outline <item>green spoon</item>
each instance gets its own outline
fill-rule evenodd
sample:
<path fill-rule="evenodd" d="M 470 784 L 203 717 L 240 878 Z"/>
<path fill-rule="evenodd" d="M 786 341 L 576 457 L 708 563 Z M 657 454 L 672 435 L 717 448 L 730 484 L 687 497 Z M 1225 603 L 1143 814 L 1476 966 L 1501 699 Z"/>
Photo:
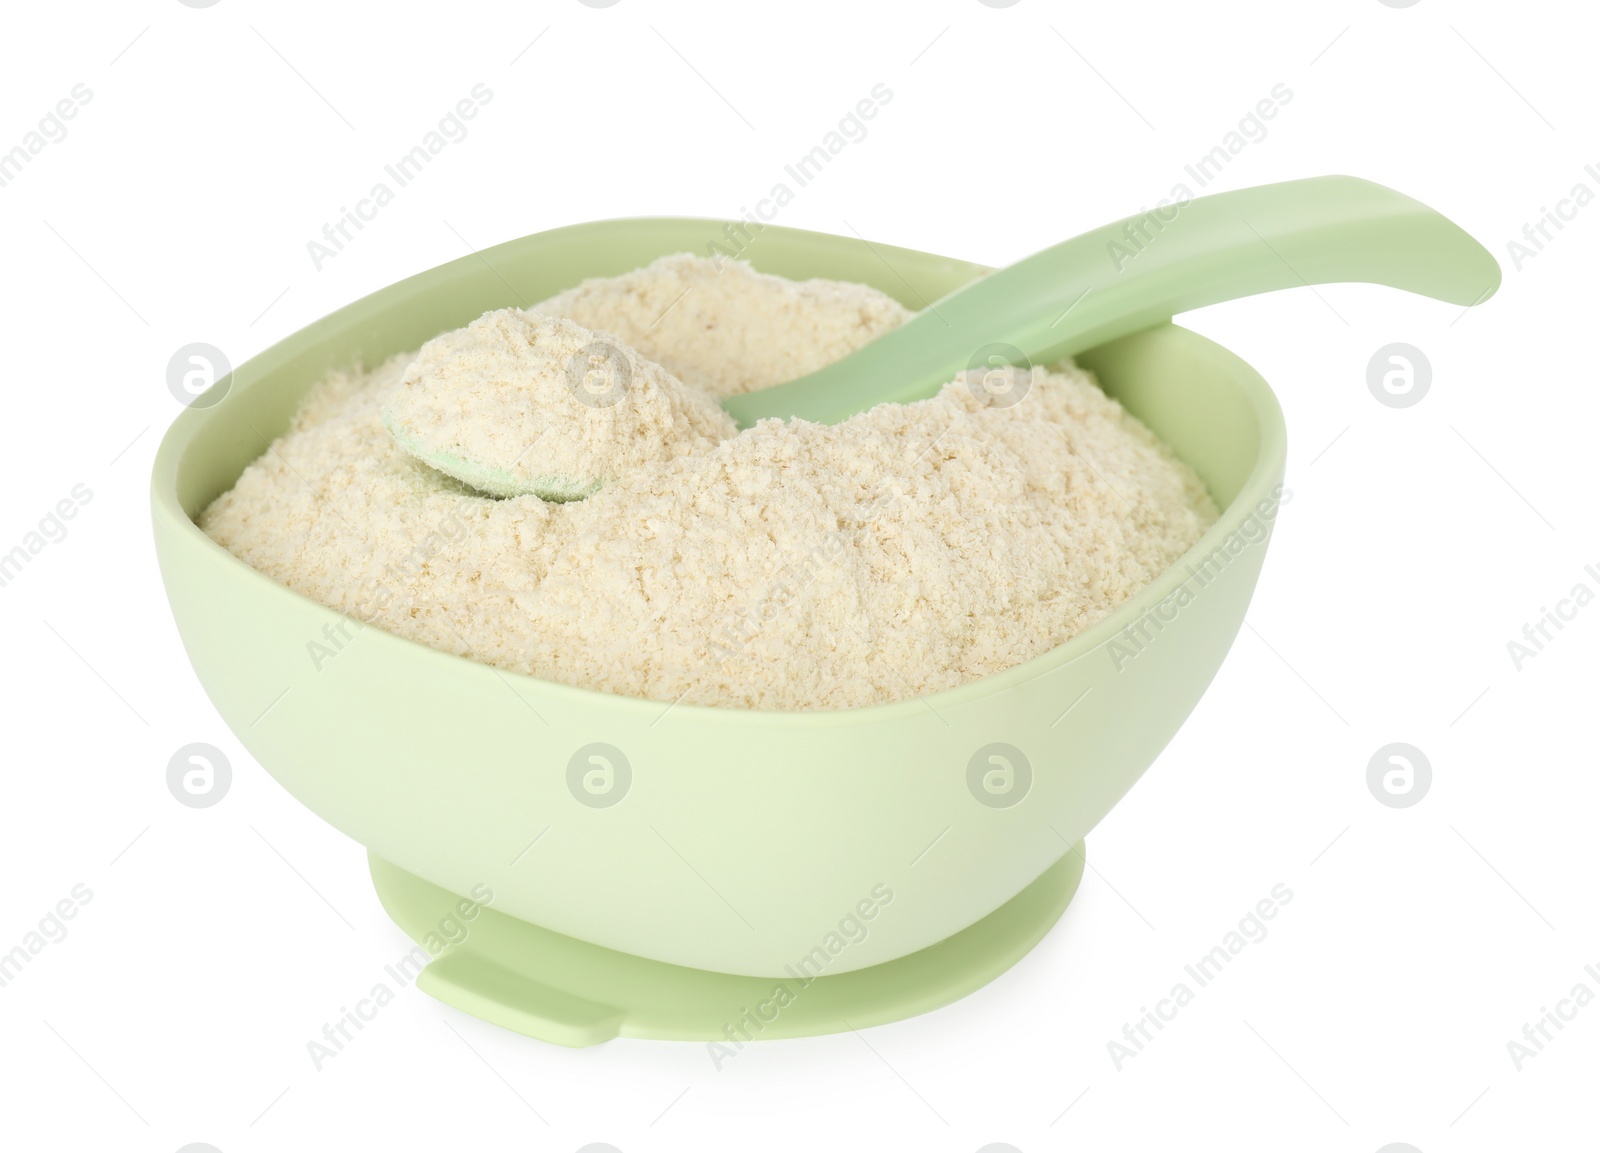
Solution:
<path fill-rule="evenodd" d="M 1459 227 L 1424 204 L 1377 184 L 1348 176 L 1324 176 L 1211 195 L 1120 221 L 1070 239 L 956 290 L 865 347 L 813 373 L 767 389 L 724 399 L 722 405 L 743 429 L 768 416 L 834 423 L 884 402 L 905 402 L 930 397 L 965 369 L 986 371 L 999 362 L 1047 364 L 1203 306 L 1285 288 L 1335 282 L 1371 282 L 1470 307 L 1487 299 L 1500 284 L 1500 269 L 1491 253 Z"/>
<path fill-rule="evenodd" d="M 991 372 L 1005 364 L 1027 367 L 1048 364 L 1199 307 L 1285 288 L 1333 282 L 1374 282 L 1470 307 L 1488 298 L 1500 284 L 1500 267 L 1486 249 L 1455 224 L 1425 205 L 1377 184 L 1347 176 L 1325 176 L 1222 193 L 1165 206 L 1067 240 L 952 292 L 870 344 L 817 371 L 770 388 L 724 399 L 719 403 L 741 429 L 771 417 L 835 423 L 880 404 L 927 399 L 965 372 L 981 398 L 1000 407 L 1020 397 L 1013 374 Z M 497 495 L 535 494 L 557 500 L 580 498 L 598 489 L 605 479 L 588 475 L 522 477 L 509 461 L 463 461 L 454 449 L 409 444 L 401 437 L 402 446 L 426 462 Z M 581 417 L 582 410 L 532 406 L 542 424 Z"/>

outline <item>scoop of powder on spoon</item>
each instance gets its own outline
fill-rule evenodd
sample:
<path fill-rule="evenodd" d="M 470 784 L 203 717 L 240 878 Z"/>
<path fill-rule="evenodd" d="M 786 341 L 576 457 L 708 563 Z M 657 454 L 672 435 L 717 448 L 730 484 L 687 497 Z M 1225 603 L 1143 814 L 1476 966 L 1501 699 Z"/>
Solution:
<path fill-rule="evenodd" d="M 567 320 L 504 308 L 425 343 L 387 400 L 383 423 L 407 453 L 481 491 L 501 498 L 532 493 L 552 502 L 586 498 L 610 481 L 646 465 L 702 451 L 736 434 L 735 424 L 708 393 L 681 381 L 616 338 Z"/>

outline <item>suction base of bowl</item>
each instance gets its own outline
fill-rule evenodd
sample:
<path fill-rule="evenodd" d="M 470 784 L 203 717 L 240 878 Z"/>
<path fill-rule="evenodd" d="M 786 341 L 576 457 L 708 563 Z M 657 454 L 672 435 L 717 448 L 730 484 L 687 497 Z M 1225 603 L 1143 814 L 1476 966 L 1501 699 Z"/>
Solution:
<path fill-rule="evenodd" d="M 953 1002 L 992 981 L 1030 951 L 1058 920 L 1077 890 L 1085 863 L 1082 841 L 1030 885 L 991 914 L 941 942 L 880 965 L 835 975 L 739 976 L 677 966 L 613 950 L 559 934 L 474 903 L 369 854 L 369 864 L 379 898 L 390 917 L 432 958 L 416 977 L 416 986 L 438 999 L 475 1016 L 532 1037 L 567 1046 L 588 1046 L 619 1036 L 713 1042 L 712 1057 L 720 1066 L 750 1041 L 841 1032 L 912 1017 Z M 467 933 L 450 944 L 458 925 Z"/>

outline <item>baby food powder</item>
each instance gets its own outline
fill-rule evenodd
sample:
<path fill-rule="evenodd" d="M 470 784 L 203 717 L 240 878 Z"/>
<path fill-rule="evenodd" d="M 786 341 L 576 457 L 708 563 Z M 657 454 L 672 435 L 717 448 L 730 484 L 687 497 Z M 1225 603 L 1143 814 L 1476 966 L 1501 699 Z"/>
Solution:
<path fill-rule="evenodd" d="M 201 515 L 200 527 L 233 554 L 294 590 L 365 623 L 477 661 L 567 684 L 670 702 L 775 709 L 828 709 L 892 701 L 951 687 L 1035 658 L 1100 619 L 1180 557 L 1218 515 L 1199 478 L 1083 372 L 1068 365 L 1008 373 L 1009 392 L 962 378 L 925 402 L 882 406 L 833 426 L 769 420 L 734 436 L 704 435 L 688 450 L 635 461 L 586 500 L 550 504 L 533 495 L 496 499 L 414 459 L 388 433 L 384 418 L 403 391 L 415 353 L 372 368 L 335 373 L 311 391 L 286 433 Z M 910 315 L 892 299 L 866 286 L 823 281 L 793 282 L 682 254 L 621 277 L 591 281 L 531 308 L 521 320 L 553 332 L 545 317 L 575 321 L 713 398 L 769 386 L 813 370 L 863 345 Z"/>

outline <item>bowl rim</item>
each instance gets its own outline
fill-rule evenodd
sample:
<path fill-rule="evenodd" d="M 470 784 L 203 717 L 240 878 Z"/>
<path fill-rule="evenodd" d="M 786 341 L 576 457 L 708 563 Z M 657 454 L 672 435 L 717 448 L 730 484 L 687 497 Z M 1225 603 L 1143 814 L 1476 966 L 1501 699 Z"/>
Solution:
<path fill-rule="evenodd" d="M 1258 424 L 1260 449 L 1236 496 L 1191 548 L 1109 614 L 1066 641 L 1025 662 L 951 687 L 890 702 L 816 710 L 779 710 L 670 702 L 566 684 L 506 669 L 428 646 L 364 621 L 357 622 L 376 633 L 374 643 L 392 647 L 396 660 L 434 662 L 443 677 L 497 679 L 525 701 L 523 689 L 550 703 L 601 708 L 657 723 L 671 712 L 700 723 L 808 728 L 896 721 L 915 714 L 958 708 L 1011 690 L 1091 656 L 1191 579 L 1194 559 L 1213 555 L 1265 502 L 1277 503 L 1284 490 L 1277 482 L 1286 461 L 1287 435 L 1281 406 L 1266 380 L 1237 354 L 1191 330 L 1167 322 L 1107 343 L 1142 340 L 1165 331 L 1199 354 L 1222 360 L 1239 380 L 1243 397 Z M 294 590 L 247 564 L 207 536 L 183 508 L 176 482 L 185 457 L 206 432 L 222 406 L 190 405 L 180 412 L 161 439 L 151 472 L 151 508 L 154 527 L 166 529 L 209 564 L 234 565 L 266 598 L 287 598 L 341 618 L 349 616 Z M 243 392 L 270 376 L 280 363 L 303 350 L 295 346 L 311 328 L 332 328 L 376 307 L 379 296 L 394 308 L 398 292 L 436 291 L 441 272 L 461 273 L 534 238 L 620 224 L 724 226 L 720 219 L 684 217 L 628 217 L 588 222 L 530 234 L 427 269 L 367 294 L 282 338 L 217 381 Z M 954 267 L 988 271 L 985 266 L 932 253 L 874 244 L 881 251 L 943 261 Z M 832 234 L 768 225 L 766 231 L 833 242 L 844 238 Z"/>

